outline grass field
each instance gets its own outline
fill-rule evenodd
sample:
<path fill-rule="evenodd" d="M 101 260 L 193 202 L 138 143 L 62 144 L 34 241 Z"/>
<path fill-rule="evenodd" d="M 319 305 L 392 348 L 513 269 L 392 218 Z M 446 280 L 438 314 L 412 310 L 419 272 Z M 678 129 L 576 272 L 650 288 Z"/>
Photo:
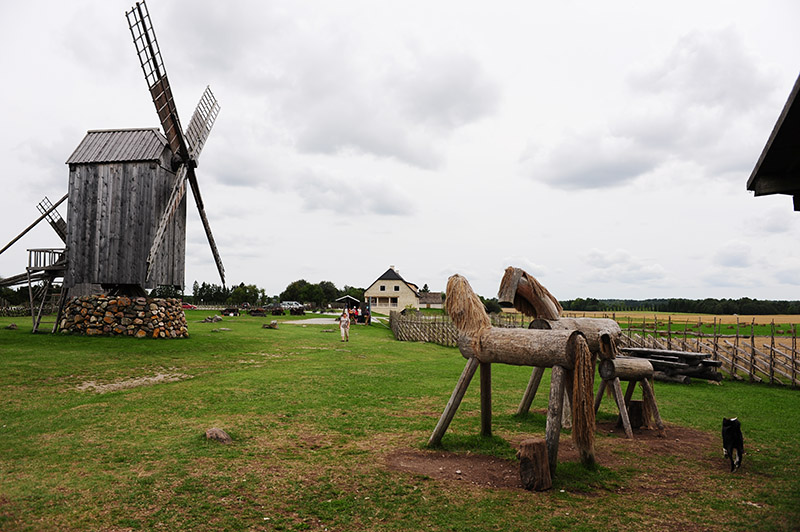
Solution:
<path fill-rule="evenodd" d="M 169 341 L 31 335 L 28 319 L 0 319 L 0 530 L 616 530 L 789 530 L 800 520 L 800 461 L 796 443 L 800 422 L 800 391 L 741 383 L 676 385 L 655 383 L 660 410 L 669 432 L 664 440 L 640 430 L 635 441 L 625 440 L 613 426 L 613 401 L 605 399 L 600 409 L 596 446 L 600 467 L 592 472 L 579 466 L 566 430 L 562 437 L 554 489 L 534 494 L 516 487 L 513 477 L 491 477 L 492 471 L 514 471 L 514 446 L 527 437 L 544 435 L 546 392 L 539 392 L 531 414 L 521 419 L 513 416 L 531 369 L 497 365 L 493 370 L 494 437 L 481 438 L 477 379 L 472 385 L 443 442 L 443 449 L 429 450 L 424 446 L 465 364 L 457 349 L 419 343 L 396 342 L 385 326 L 353 326 L 349 343 L 342 343 L 334 326 L 282 323 L 277 331 L 260 328 L 269 318 L 240 317 L 209 324 L 198 323 L 208 312 L 188 311 L 190 339 Z M 741 418 L 747 451 L 741 471 L 731 474 L 722 458 L 718 433 L 723 415 Z M 211 427 L 223 428 L 235 439 L 230 446 L 206 440 L 203 432 Z M 21 326 L 17 331 L 4 329 L 13 320 Z"/>

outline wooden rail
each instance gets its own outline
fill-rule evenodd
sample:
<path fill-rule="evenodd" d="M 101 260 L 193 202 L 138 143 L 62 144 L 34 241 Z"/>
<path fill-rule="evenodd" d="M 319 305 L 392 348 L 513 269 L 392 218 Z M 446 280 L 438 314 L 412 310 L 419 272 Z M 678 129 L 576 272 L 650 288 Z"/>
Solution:
<path fill-rule="evenodd" d="M 755 319 L 749 324 L 736 323 L 735 334 L 720 334 L 721 324 L 715 317 L 711 323 L 712 333 L 702 333 L 702 322 L 696 321 L 698 330 L 673 330 L 671 318 L 666 320 L 667 328 L 663 328 L 663 321 L 643 319 L 639 324 L 632 322 L 631 318 L 626 318 L 620 322 L 623 329 L 621 340 L 622 347 L 650 348 L 664 350 L 675 349 L 710 354 L 712 360 L 722 362 L 718 370 L 730 379 L 744 380 L 796 387 L 800 387 L 800 355 L 797 348 L 797 325 L 792 324 L 788 334 L 776 334 L 776 325 L 771 322 L 768 336 L 755 336 Z"/>

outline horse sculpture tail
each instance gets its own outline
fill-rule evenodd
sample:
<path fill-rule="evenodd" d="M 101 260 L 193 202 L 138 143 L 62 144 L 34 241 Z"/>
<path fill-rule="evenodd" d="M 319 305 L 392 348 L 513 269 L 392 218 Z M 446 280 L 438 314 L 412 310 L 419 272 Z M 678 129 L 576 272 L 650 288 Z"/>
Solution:
<path fill-rule="evenodd" d="M 594 378 L 594 358 L 583 335 L 576 335 L 569 348 L 574 358 L 573 380 L 572 415 L 573 424 L 572 435 L 573 442 L 579 450 L 581 461 L 586 467 L 593 467 L 595 463 L 594 443 L 595 439 L 595 415 L 593 394 Z"/>

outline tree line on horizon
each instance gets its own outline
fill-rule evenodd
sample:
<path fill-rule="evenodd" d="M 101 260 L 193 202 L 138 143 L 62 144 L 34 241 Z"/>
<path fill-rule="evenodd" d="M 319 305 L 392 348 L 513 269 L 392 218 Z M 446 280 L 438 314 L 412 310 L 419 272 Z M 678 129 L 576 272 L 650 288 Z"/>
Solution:
<path fill-rule="evenodd" d="M 183 297 L 184 301 L 196 304 L 221 304 L 240 305 L 244 303 L 259 306 L 266 306 L 284 301 L 294 301 L 319 307 L 325 307 L 342 296 L 349 295 L 361 300 L 365 289 L 345 285 L 343 289 L 339 289 L 335 284 L 329 281 L 322 281 L 318 283 L 310 283 L 304 279 L 291 282 L 281 294 L 268 296 L 263 289 L 259 288 L 254 284 L 241 283 L 232 287 L 225 287 L 212 283 L 193 283 L 191 296 L 187 295 L 156 293 L 158 289 L 150 294 L 156 297 Z"/>
<path fill-rule="evenodd" d="M 284 301 L 295 301 L 323 308 L 346 294 L 362 301 L 365 289 L 347 285 L 341 290 L 331 281 L 322 281 L 318 283 L 310 283 L 303 279 L 291 283 L 278 295 L 267 295 L 265 290 L 253 284 L 242 283 L 229 287 L 211 283 L 194 281 L 190 294 L 171 286 L 160 286 L 150 291 L 149 296 L 163 298 L 178 298 L 188 303 L 220 305 L 239 305 L 246 303 L 257 306 L 266 306 Z M 17 306 L 29 304 L 28 286 L 21 286 L 15 289 L 0 286 L 0 306 L 6 305 Z"/>
<path fill-rule="evenodd" d="M 644 311 L 670 313 L 693 313 L 719 315 L 757 315 L 800 314 L 800 301 L 794 300 L 761 300 L 744 297 L 737 299 L 721 299 L 709 298 L 698 300 L 679 298 L 670 298 L 635 300 L 580 298 L 572 300 L 560 301 L 562 308 L 569 311 L 594 311 L 607 312 Z"/>
<path fill-rule="evenodd" d="M 176 297 L 193 304 L 219 304 L 240 305 L 244 303 L 259 306 L 266 306 L 284 301 L 294 301 L 319 307 L 325 307 L 346 294 L 362 301 L 365 289 L 347 285 L 340 289 L 329 280 L 311 284 L 303 278 L 289 284 L 280 294 L 270 296 L 254 284 L 241 283 L 230 288 L 212 283 L 194 281 L 191 295 L 171 287 L 161 286 L 150 292 L 151 297 Z M 717 315 L 757 315 L 800 314 L 800 300 L 761 300 L 744 297 L 737 299 L 714 299 L 658 298 L 646 300 L 579 298 L 559 302 L 565 311 L 610 312 L 638 311 L 670 313 L 693 313 Z M 14 289 L 0 286 L 0 303 L 14 306 L 28 304 L 28 287 L 24 286 Z M 501 312 L 496 298 L 481 298 L 488 312 Z M 424 292 L 428 290 L 426 285 L 419 291 Z"/>

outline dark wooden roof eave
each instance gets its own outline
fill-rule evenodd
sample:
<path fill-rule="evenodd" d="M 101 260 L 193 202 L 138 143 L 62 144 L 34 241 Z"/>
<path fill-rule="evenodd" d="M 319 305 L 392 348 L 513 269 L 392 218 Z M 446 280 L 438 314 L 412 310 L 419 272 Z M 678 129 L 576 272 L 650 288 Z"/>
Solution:
<path fill-rule="evenodd" d="M 756 164 L 747 182 L 747 190 L 753 191 L 756 196 L 761 196 L 775 194 L 785 194 L 795 196 L 796 211 L 800 192 L 800 104 L 795 105 L 800 91 L 800 76 L 798 76 L 784 107 Z"/>

